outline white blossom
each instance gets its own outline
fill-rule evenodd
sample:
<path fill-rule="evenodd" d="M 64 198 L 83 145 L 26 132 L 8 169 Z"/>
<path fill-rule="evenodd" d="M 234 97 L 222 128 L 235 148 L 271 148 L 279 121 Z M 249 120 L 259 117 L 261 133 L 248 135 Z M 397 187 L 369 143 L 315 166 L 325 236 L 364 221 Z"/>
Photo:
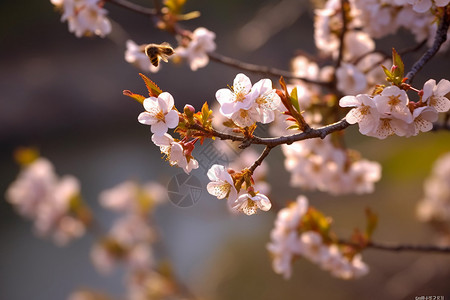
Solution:
<path fill-rule="evenodd" d="M 75 216 L 71 210 L 71 201 L 79 201 L 80 187 L 79 181 L 75 177 L 67 175 L 60 178 L 55 174 L 53 166 L 50 161 L 44 158 L 38 158 L 29 165 L 25 166 L 19 175 L 16 181 L 11 184 L 7 190 L 5 196 L 7 201 L 11 203 L 22 216 L 34 221 L 34 229 L 39 236 L 51 236 L 57 245 L 64 245 L 73 239 L 81 237 L 85 232 L 85 224 Z"/>
<path fill-rule="evenodd" d="M 360 94 L 356 96 L 346 96 L 340 99 L 339 104 L 342 107 L 355 107 L 348 112 L 346 116 L 346 121 L 351 124 L 359 123 L 359 130 L 362 134 L 366 134 L 374 130 L 378 126 L 380 117 L 376 104 L 372 98 L 364 94 Z"/>
<path fill-rule="evenodd" d="M 212 52 L 216 49 L 216 45 L 214 41 L 215 37 L 215 33 L 206 29 L 207 28 L 200 27 L 195 30 L 192 34 L 191 39 L 186 47 L 182 46 L 176 48 L 175 51 L 176 55 L 187 59 L 190 65 L 191 70 L 194 71 L 207 65 L 209 61 L 208 53 Z"/>
<path fill-rule="evenodd" d="M 436 85 L 436 81 L 433 79 L 429 79 L 424 85 L 423 90 L 423 94 L 422 99 L 427 105 L 435 108 L 437 112 L 447 112 L 450 108 L 450 100 L 446 96 L 450 91 L 450 81 L 443 79 Z"/>
<path fill-rule="evenodd" d="M 269 211 L 272 205 L 268 197 L 263 194 L 259 193 L 254 196 L 247 194 L 240 195 L 232 204 L 232 208 L 237 211 L 241 211 L 248 215 L 252 215 L 256 213 L 258 209 L 265 211 Z"/>
<path fill-rule="evenodd" d="M 362 93 L 366 91 L 367 83 L 365 75 L 355 66 L 351 64 L 347 63 L 342 63 L 340 67 L 336 71 L 337 88 L 345 94 L 350 95 L 354 95 Z"/>
<path fill-rule="evenodd" d="M 234 78 L 232 89 L 225 88 L 221 89 L 216 92 L 216 100 L 221 104 L 220 111 L 223 115 L 227 117 L 231 117 L 235 113 L 242 109 L 246 110 L 250 109 L 253 105 L 256 99 L 257 95 L 257 91 L 252 90 L 252 85 L 250 79 L 244 74 L 240 73 Z"/>
<path fill-rule="evenodd" d="M 179 120 L 178 113 L 174 109 L 174 100 L 171 94 L 167 92 L 162 92 L 157 98 L 153 97 L 146 98 L 143 103 L 143 105 L 146 111 L 141 113 L 138 117 L 138 121 L 143 124 L 151 125 L 151 132 L 157 135 L 161 136 L 165 134 L 169 128 L 175 128 L 178 124 Z"/>
<path fill-rule="evenodd" d="M 234 202 L 237 198 L 237 193 L 233 180 L 231 176 L 227 171 L 224 166 L 215 164 L 208 170 L 207 175 L 211 182 L 209 182 L 207 186 L 207 190 L 211 195 L 215 196 L 219 199 L 228 198 L 230 202 Z"/>
<path fill-rule="evenodd" d="M 103 37 L 111 32 L 111 22 L 106 18 L 107 12 L 103 7 L 101 0 L 52 0 L 51 2 L 58 7 L 61 8 L 63 13 L 61 18 L 61 22 L 68 21 L 69 31 L 74 33 L 78 37 L 94 34 Z"/>
<path fill-rule="evenodd" d="M 390 86 L 385 88 L 380 94 L 375 96 L 373 100 L 376 104 L 378 111 L 385 116 L 394 118 L 403 121 L 410 124 L 412 120 L 412 116 L 408 106 L 409 100 L 407 95 L 405 91 L 400 89 L 396 86 Z"/>

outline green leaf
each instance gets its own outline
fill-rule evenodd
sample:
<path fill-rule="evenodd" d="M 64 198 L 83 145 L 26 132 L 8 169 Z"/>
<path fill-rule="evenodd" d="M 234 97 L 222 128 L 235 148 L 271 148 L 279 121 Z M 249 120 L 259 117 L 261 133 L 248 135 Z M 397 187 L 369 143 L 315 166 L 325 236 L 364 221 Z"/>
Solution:
<path fill-rule="evenodd" d="M 298 100 L 297 87 L 294 87 L 292 91 L 291 90 L 290 99 L 292 104 L 297 111 L 300 112 L 300 109 Z"/>
<path fill-rule="evenodd" d="M 210 115 L 212 113 L 208 106 L 207 102 L 205 102 L 202 107 L 202 122 L 203 126 L 206 126 Z"/>
<path fill-rule="evenodd" d="M 142 77 L 142 78 L 144 81 L 146 86 L 149 93 L 149 96 L 154 97 L 158 97 L 162 92 L 162 91 L 156 84 L 143 74 L 141 73 L 138 74 Z"/>
<path fill-rule="evenodd" d="M 393 47 L 392 51 L 393 63 L 393 65 L 397 67 L 396 68 L 394 72 L 395 77 L 399 77 L 402 79 L 403 79 L 404 73 L 404 64 L 400 56 Z"/>
<path fill-rule="evenodd" d="M 382 66 L 384 72 L 387 77 L 388 81 L 392 81 L 388 79 L 391 79 L 393 78 L 393 74 L 391 73 L 389 69 L 388 69 L 384 66 Z"/>
<path fill-rule="evenodd" d="M 134 99 L 140 103 L 142 104 L 145 99 L 145 97 L 139 94 L 136 94 L 128 90 L 124 90 L 123 93 L 123 95 L 128 96 Z"/>

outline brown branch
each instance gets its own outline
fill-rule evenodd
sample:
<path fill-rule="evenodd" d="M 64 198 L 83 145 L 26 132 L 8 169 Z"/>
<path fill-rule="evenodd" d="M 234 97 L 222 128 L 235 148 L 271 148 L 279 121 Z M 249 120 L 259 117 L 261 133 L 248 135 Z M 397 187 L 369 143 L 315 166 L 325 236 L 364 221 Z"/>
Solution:
<path fill-rule="evenodd" d="M 342 29 L 339 36 L 339 42 L 338 57 L 336 61 L 336 64 L 335 69 L 339 68 L 343 59 L 344 51 L 344 42 L 345 34 L 347 30 L 347 16 L 346 14 L 349 4 L 348 0 L 341 0 L 341 9 L 342 25 Z"/>
<path fill-rule="evenodd" d="M 265 66 L 253 64 L 248 63 L 240 61 L 236 59 L 225 56 L 215 52 L 211 52 L 207 54 L 211 60 L 225 65 L 250 72 L 255 73 L 277 77 L 283 77 L 289 79 L 294 79 L 301 80 L 307 83 L 319 85 L 324 86 L 330 86 L 330 82 L 312 80 L 307 78 L 301 77 L 296 76 L 294 73 L 287 71 Z"/>
<path fill-rule="evenodd" d="M 156 15 L 156 10 L 154 9 L 149 8 L 130 2 L 126 0 L 104 0 L 104 2 L 108 2 L 127 9 L 134 12 L 153 17 L 157 16 Z"/>
<path fill-rule="evenodd" d="M 261 165 L 264 159 L 266 158 L 273 147 L 274 146 L 266 146 L 264 150 L 261 154 L 260 156 L 253 164 L 249 169 L 251 172 L 253 174 L 256 168 Z"/>
<path fill-rule="evenodd" d="M 410 251 L 411 252 L 419 252 L 440 253 L 450 253 L 450 246 L 424 245 L 402 244 L 398 244 L 379 242 L 369 242 L 365 245 L 357 244 L 351 241 L 339 240 L 338 244 L 347 246 L 354 247 L 361 250 L 369 248 L 377 250 L 389 251 L 396 252 Z"/>
<path fill-rule="evenodd" d="M 366 247 L 371 248 L 379 250 L 399 252 L 404 251 L 418 252 L 441 253 L 450 253 L 450 247 L 446 247 L 431 245 L 419 245 L 397 244 L 393 244 L 374 242 L 369 242 L 368 246 Z"/>
<path fill-rule="evenodd" d="M 241 148 L 245 148 L 252 144 L 257 144 L 264 145 L 268 146 L 272 148 L 279 145 L 284 144 L 291 144 L 298 141 L 314 138 L 319 138 L 323 139 L 328 135 L 334 132 L 342 130 L 350 126 L 350 125 L 344 118 L 338 122 L 321 127 L 316 129 L 312 128 L 300 133 L 286 136 L 267 138 L 263 138 L 255 136 L 249 138 L 241 136 L 237 136 L 221 132 L 214 129 L 210 130 L 203 128 L 200 124 L 195 124 L 187 125 L 189 129 L 199 130 L 207 134 L 207 135 L 217 137 L 223 140 L 239 141 L 243 143 Z"/>
<path fill-rule="evenodd" d="M 426 63 L 437 53 L 441 46 L 447 39 L 447 33 L 450 23 L 450 17 L 447 11 L 448 6 L 443 9 L 443 15 L 440 23 L 436 32 L 436 35 L 433 44 L 417 62 L 413 66 L 409 72 L 407 73 L 406 78 L 407 78 L 406 83 L 411 83 L 417 72 L 421 70 Z"/>

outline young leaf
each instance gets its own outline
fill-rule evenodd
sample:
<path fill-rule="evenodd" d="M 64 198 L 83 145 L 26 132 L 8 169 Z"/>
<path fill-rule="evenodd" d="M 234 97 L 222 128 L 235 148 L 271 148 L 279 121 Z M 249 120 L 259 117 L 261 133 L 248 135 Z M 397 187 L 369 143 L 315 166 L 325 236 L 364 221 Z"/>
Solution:
<path fill-rule="evenodd" d="M 143 74 L 141 73 L 138 74 L 142 77 L 142 78 L 144 81 L 149 93 L 149 96 L 154 97 L 158 97 L 162 92 L 162 91 L 156 84 Z"/>
<path fill-rule="evenodd" d="M 207 102 L 205 102 L 202 107 L 202 122 L 203 126 L 206 126 L 210 115 L 212 112 L 209 108 Z"/>
<path fill-rule="evenodd" d="M 393 65 L 397 67 L 394 73 L 396 77 L 398 77 L 403 78 L 404 74 L 404 64 L 400 56 L 393 47 L 392 51 L 393 63 Z"/>
<path fill-rule="evenodd" d="M 291 90 L 290 99 L 292 104 L 297 111 L 300 112 L 300 109 L 298 100 L 297 87 L 294 87 L 292 91 Z"/>
<path fill-rule="evenodd" d="M 128 96 L 134 99 L 140 103 L 142 104 L 145 99 L 145 97 L 139 94 L 136 94 L 128 90 L 124 90 L 123 93 L 123 95 Z"/>

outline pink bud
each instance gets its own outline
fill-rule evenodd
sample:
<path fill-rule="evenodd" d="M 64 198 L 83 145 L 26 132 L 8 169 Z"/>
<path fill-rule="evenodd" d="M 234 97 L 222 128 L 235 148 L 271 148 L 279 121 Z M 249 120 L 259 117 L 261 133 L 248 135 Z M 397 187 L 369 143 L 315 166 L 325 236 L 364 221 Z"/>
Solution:
<path fill-rule="evenodd" d="M 188 104 L 186 104 L 184 108 L 184 111 L 188 110 L 193 113 L 195 113 L 195 109 L 192 105 Z"/>

